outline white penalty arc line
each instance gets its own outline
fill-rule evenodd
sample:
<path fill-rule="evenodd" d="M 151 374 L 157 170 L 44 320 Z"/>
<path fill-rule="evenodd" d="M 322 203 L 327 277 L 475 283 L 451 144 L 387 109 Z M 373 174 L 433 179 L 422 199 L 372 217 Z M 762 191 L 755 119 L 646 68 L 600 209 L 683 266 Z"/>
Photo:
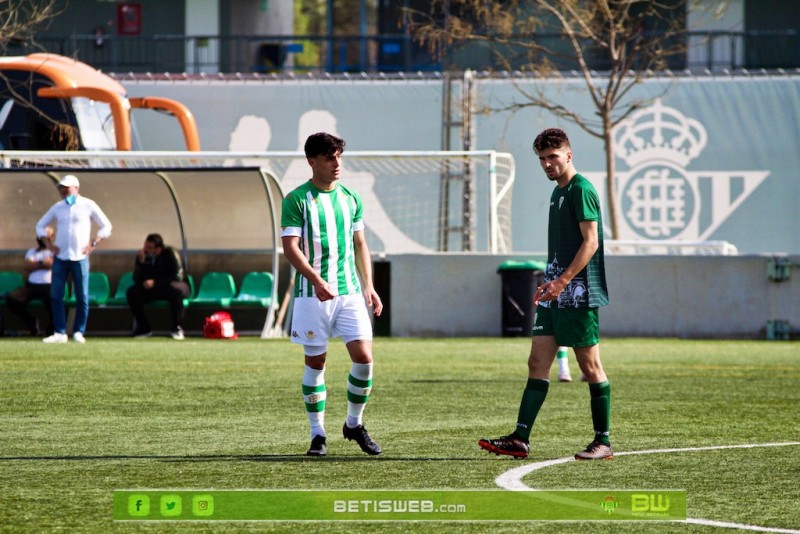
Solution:
<path fill-rule="evenodd" d="M 513 491 L 529 491 L 534 490 L 522 482 L 523 477 L 535 471 L 548 467 L 575 461 L 574 457 L 568 457 L 527 464 L 504 472 L 495 479 L 496 484 L 501 488 Z M 638 451 L 614 452 L 614 456 L 652 454 L 664 454 L 671 453 L 715 450 L 794 446 L 799 446 L 800 442 L 787 442 L 783 443 L 749 444 L 680 448 L 658 449 Z M 745 530 L 786 534 L 800 534 L 800 530 L 773 528 L 692 518 L 687 518 L 687 523 L 724 528 L 733 528 Z"/>

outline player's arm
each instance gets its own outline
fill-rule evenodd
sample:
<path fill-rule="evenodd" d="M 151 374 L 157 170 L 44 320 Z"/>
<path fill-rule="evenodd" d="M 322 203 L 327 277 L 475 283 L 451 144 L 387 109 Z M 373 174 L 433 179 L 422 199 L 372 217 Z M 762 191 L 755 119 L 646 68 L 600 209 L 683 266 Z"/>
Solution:
<path fill-rule="evenodd" d="M 286 228 L 282 237 L 282 244 L 285 256 L 291 265 L 305 278 L 311 282 L 314 287 L 317 298 L 321 301 L 331 300 L 334 296 L 330 290 L 327 282 L 316 272 L 308 261 L 300 246 L 301 239 L 299 235 L 286 235 Z"/>
<path fill-rule="evenodd" d="M 558 295 L 563 291 L 572 279 L 586 267 L 593 256 L 599 248 L 598 225 L 597 221 L 580 221 L 579 226 L 583 240 L 573 260 L 570 264 L 559 277 L 551 281 L 545 283 L 538 287 L 534 297 L 534 305 L 541 301 L 549 301 L 557 299 Z"/>
<path fill-rule="evenodd" d="M 363 230 L 360 230 L 353 233 L 353 241 L 356 264 L 363 286 L 363 292 L 368 306 L 372 306 L 374 314 L 380 317 L 383 307 L 382 302 L 373 285 L 373 274 L 371 257 Z"/>

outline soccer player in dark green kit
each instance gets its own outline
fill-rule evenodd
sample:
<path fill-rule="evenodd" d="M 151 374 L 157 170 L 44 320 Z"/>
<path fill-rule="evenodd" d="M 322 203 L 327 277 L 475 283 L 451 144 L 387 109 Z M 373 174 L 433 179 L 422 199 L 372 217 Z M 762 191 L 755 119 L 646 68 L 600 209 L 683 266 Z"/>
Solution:
<path fill-rule="evenodd" d="M 544 283 L 537 288 L 534 300 L 536 311 L 532 333 L 532 345 L 528 363 L 528 381 L 522 397 L 515 431 L 509 435 L 494 439 L 481 439 L 478 445 L 489 452 L 521 458 L 528 457 L 530 436 L 534 422 L 548 392 L 550 368 L 560 346 L 572 346 L 581 370 L 588 379 L 594 439 L 585 449 L 574 455 L 577 460 L 612 459 L 613 453 L 609 439 L 610 417 L 610 385 L 600 361 L 598 307 L 608 304 L 604 262 L 602 219 L 598 195 L 592 184 L 576 171 L 568 136 L 562 129 L 553 128 L 545 130 L 536 137 L 533 148 L 549 180 L 557 184 L 551 196 L 548 233 L 548 260 Z"/>

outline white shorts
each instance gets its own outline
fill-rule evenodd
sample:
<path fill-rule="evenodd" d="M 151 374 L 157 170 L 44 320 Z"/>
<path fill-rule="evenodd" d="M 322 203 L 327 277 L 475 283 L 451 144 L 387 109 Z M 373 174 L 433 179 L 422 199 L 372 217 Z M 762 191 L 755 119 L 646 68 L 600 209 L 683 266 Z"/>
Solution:
<path fill-rule="evenodd" d="M 363 294 L 354 294 L 335 297 L 322 303 L 315 297 L 303 297 L 295 298 L 293 306 L 291 334 L 291 341 L 305 346 L 305 355 L 310 356 L 316 356 L 327 352 L 328 338 L 341 337 L 346 344 L 354 340 L 371 341 L 373 336 L 372 331 L 372 326 Z"/>

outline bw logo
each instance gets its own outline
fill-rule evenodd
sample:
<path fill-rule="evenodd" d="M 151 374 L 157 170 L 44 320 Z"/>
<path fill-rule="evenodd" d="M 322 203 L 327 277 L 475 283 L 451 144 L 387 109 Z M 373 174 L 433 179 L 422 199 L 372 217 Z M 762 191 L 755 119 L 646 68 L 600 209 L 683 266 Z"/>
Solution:
<path fill-rule="evenodd" d="M 667 513 L 670 509 L 670 501 L 669 496 L 661 494 L 633 494 L 631 497 L 631 511 L 639 513 L 645 512 L 660 513 Z"/>

